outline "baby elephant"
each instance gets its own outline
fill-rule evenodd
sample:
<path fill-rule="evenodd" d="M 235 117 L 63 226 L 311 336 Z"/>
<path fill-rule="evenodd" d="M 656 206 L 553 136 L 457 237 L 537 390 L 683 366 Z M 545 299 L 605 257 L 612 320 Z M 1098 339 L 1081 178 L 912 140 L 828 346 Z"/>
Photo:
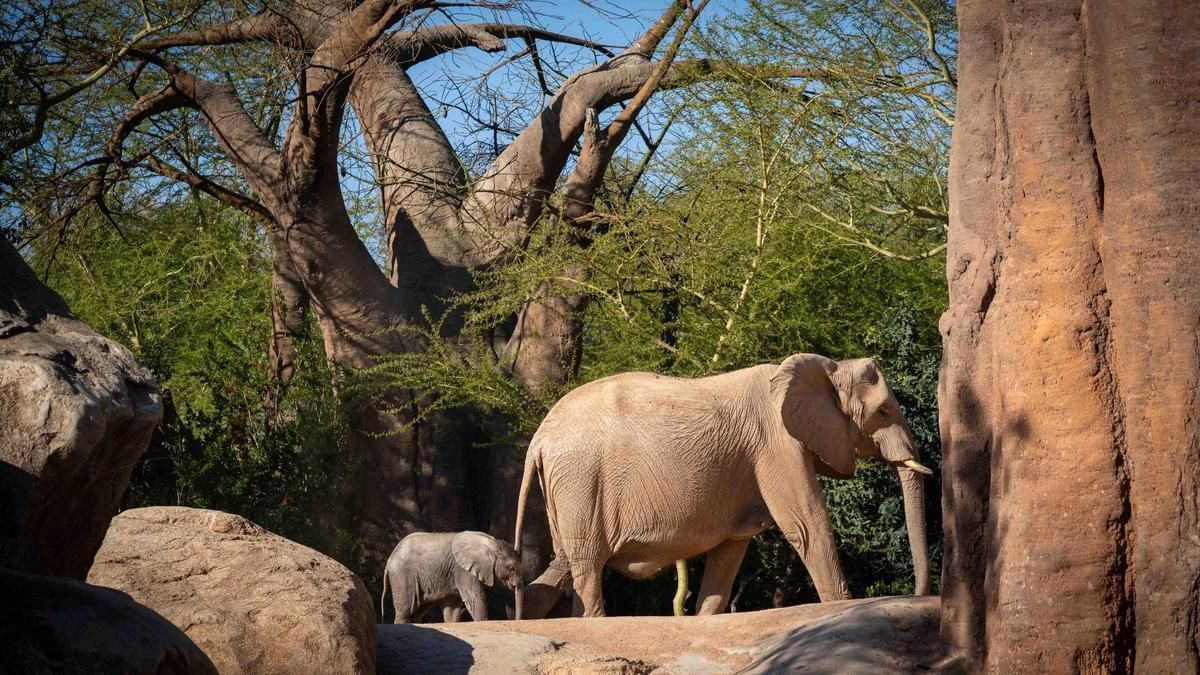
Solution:
<path fill-rule="evenodd" d="M 389 583 L 391 583 L 396 623 L 412 623 L 436 605 L 442 608 L 444 622 L 459 622 L 464 605 L 474 621 L 486 621 L 488 617 L 483 585 L 493 586 L 498 582 L 514 590 L 518 608 L 521 603 L 522 583 L 519 560 L 510 545 L 482 532 L 466 531 L 459 533 L 413 533 L 401 540 L 391 554 L 385 567 L 380 607 L 382 615 Z"/>

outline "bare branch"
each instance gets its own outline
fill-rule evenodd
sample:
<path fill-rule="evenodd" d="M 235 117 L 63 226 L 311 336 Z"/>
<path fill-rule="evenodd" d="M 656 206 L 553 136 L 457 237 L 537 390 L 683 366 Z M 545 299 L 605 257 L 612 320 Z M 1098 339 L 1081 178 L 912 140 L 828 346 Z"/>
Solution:
<path fill-rule="evenodd" d="M 284 154 L 295 156 L 301 167 L 317 170 L 304 172 L 307 177 L 317 179 L 325 173 L 336 171 L 337 140 L 346 98 L 354 71 L 366 63 L 374 47 L 388 29 L 417 9 L 434 5 L 433 0 L 365 0 L 337 24 L 337 28 L 315 49 L 309 66 L 301 70 L 300 91 L 297 114 L 290 127 L 285 141 Z"/>
<path fill-rule="evenodd" d="M 652 71 L 624 108 L 603 133 L 597 127 L 588 133 L 588 126 L 598 127 L 595 109 L 589 109 L 585 124 L 585 140 L 578 162 L 565 184 L 567 202 L 564 213 L 569 223 L 579 226 L 594 213 L 594 199 L 616 148 L 623 142 L 637 115 L 644 107 L 671 67 L 686 35 L 696 17 L 707 5 L 708 0 L 702 0 L 693 7 L 689 7 L 684 20 L 660 61 L 656 63 Z M 666 30 L 669 26 L 663 27 L 661 19 L 651 30 Z M 664 16 L 673 14 L 669 11 Z"/>
<path fill-rule="evenodd" d="M 688 0 L 673 0 L 671 4 L 648 30 L 628 47 L 622 54 L 639 54 L 648 59 L 652 57 L 658 46 L 675 23 L 679 15 L 688 4 Z M 698 9 L 692 13 L 698 13 Z"/>
<path fill-rule="evenodd" d="M 818 229 L 844 242 L 865 248 L 885 257 L 903 261 L 917 261 L 933 257 L 945 251 L 947 244 L 943 243 L 917 254 L 904 254 L 896 252 L 869 241 L 864 236 L 864 232 L 852 222 L 848 222 L 838 218 L 817 206 L 808 202 L 803 202 L 803 206 L 809 209 L 829 222 L 838 226 L 845 230 L 854 234 L 854 236 L 849 236 L 841 232 L 816 225 Z"/>
<path fill-rule="evenodd" d="M 381 50 L 398 63 L 404 66 L 415 64 L 454 50 L 472 47 L 488 52 L 496 52 L 506 50 L 506 40 L 521 39 L 529 43 L 538 40 L 567 44 L 589 48 L 610 56 L 613 54 L 607 46 L 588 40 L 518 24 L 484 23 L 480 24 L 446 24 L 422 27 L 393 34 L 387 38 Z"/>
<path fill-rule="evenodd" d="M 946 59 L 937 48 L 936 35 L 932 22 L 927 12 L 914 0 L 904 0 L 906 6 L 916 14 L 915 18 L 897 3 L 892 0 L 888 0 L 888 4 L 892 6 L 895 11 L 915 26 L 924 31 L 926 38 L 925 48 L 936 62 L 945 83 L 957 91 L 957 78 L 953 73 Z"/>
<path fill-rule="evenodd" d="M 211 46 L 257 42 L 291 43 L 295 46 L 303 45 L 303 31 L 299 31 L 295 20 L 277 10 L 270 9 L 251 16 L 224 23 L 144 41 L 139 45 L 142 49 L 153 50 L 183 46 Z"/>
<path fill-rule="evenodd" d="M 312 90 L 320 89 L 340 75 L 350 70 L 365 58 L 369 49 L 379 40 L 389 28 L 416 9 L 431 6 L 435 3 L 430 0 L 367 0 L 351 11 L 338 27 L 315 51 L 312 58 L 312 65 L 321 73 L 315 80 Z"/>
<path fill-rule="evenodd" d="M 194 107 L 203 114 L 222 149 L 248 180 L 255 191 L 262 195 L 272 195 L 282 175 L 281 160 L 279 152 L 254 123 L 235 95 L 229 90 L 197 76 L 179 66 L 156 55 L 138 52 L 134 55 L 158 66 L 171 76 L 171 87 L 185 98 L 188 107 Z"/>
<path fill-rule="evenodd" d="M 82 197 L 74 202 L 55 219 L 54 224 L 65 226 L 90 204 L 96 204 L 104 214 L 108 215 L 108 209 L 104 202 L 104 197 L 108 187 L 108 173 L 114 163 L 123 168 L 128 165 L 121 162 L 122 151 L 125 140 L 142 121 L 156 114 L 187 106 L 187 99 L 172 87 L 167 86 L 142 97 L 131 106 L 115 127 L 105 147 L 105 154 L 97 159 L 89 160 L 83 164 L 97 166 Z M 142 157 L 138 157 L 133 163 L 141 161 Z"/>
<path fill-rule="evenodd" d="M 708 3 L 708 0 L 701 0 L 694 7 L 690 7 L 675 37 L 663 57 L 635 95 L 630 100 L 628 105 L 614 120 L 609 126 L 608 133 L 619 144 L 627 133 L 630 124 L 648 101 L 673 64 L 687 32 L 698 15 Z"/>
<path fill-rule="evenodd" d="M 681 109 L 677 108 L 671 112 L 663 124 L 656 137 L 646 144 L 646 149 L 623 192 L 624 199 L 629 200 L 632 196 L 657 151 L 661 146 L 674 122 L 678 119 Z"/>
<path fill-rule="evenodd" d="M 267 229 L 276 227 L 277 222 L 268 210 L 254 199 L 237 191 L 225 187 L 193 171 L 185 171 L 177 168 L 152 155 L 143 160 L 143 165 L 162 176 L 183 183 L 212 196 L 221 202 L 245 213 Z"/>

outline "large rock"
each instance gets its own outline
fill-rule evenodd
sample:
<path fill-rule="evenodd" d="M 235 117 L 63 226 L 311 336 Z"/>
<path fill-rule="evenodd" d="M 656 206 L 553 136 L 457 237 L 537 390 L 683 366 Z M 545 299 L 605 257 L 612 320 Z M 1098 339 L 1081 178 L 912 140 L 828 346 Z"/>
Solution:
<path fill-rule="evenodd" d="M 90 583 L 121 589 L 179 626 L 209 655 L 222 673 L 374 673 L 376 654 L 376 620 L 372 602 L 362 582 L 345 567 L 318 552 L 271 533 L 240 516 L 214 511 L 175 507 L 155 507 L 126 511 L 114 518 L 88 578 Z"/>
<path fill-rule="evenodd" d="M 0 618 L 0 671 L 33 675 L 45 673 L 96 673 L 130 675 L 214 675 L 218 672 L 206 655 L 178 628 L 151 610 L 136 603 L 126 594 L 73 580 L 28 574 L 0 568 L 0 597 L 3 603 Z"/>
<path fill-rule="evenodd" d="M 123 494 L 133 467 L 163 414 L 153 377 L 123 347 L 103 337 L 72 316 L 62 298 L 40 282 L 8 241 L 0 237 L 0 565 L 38 573 L 84 578 Z"/>
<path fill-rule="evenodd" d="M 909 673 L 921 670 L 960 672 L 959 662 L 946 658 L 938 637 L 939 598 L 925 596 L 842 601 L 755 612 L 694 617 L 620 617 L 416 625 L 380 625 L 379 675 L 411 673 L 495 673 L 591 674 L 778 672 L 832 673 Z"/>

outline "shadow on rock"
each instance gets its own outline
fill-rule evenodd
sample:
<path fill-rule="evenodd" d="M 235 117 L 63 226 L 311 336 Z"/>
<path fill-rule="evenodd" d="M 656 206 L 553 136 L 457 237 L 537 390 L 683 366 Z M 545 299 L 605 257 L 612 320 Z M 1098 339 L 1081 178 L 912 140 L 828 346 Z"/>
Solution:
<path fill-rule="evenodd" d="M 886 598 L 858 601 L 844 610 L 813 621 L 765 641 L 759 648 L 753 662 L 740 672 L 747 673 L 802 672 L 807 673 L 845 673 L 849 672 L 904 673 L 946 670 L 945 651 L 939 639 L 939 597 Z"/>
<path fill-rule="evenodd" d="M 216 675 L 217 671 L 211 661 L 183 632 L 152 610 L 136 603 L 125 593 L 72 580 L 27 574 L 0 568 L 0 596 L 3 608 L 0 612 L 0 654 L 4 655 L 0 671 L 34 675 L 42 673 L 88 673 L 134 675 Z"/>
<path fill-rule="evenodd" d="M 538 655 L 555 649 L 555 645 L 548 637 L 504 632 L 474 631 L 456 624 L 456 633 L 471 633 L 461 639 L 429 625 L 401 624 L 379 624 L 379 648 L 377 660 L 378 675 L 398 675 L 413 673 L 456 675 L 471 672 L 503 675 L 529 672 L 531 663 Z"/>

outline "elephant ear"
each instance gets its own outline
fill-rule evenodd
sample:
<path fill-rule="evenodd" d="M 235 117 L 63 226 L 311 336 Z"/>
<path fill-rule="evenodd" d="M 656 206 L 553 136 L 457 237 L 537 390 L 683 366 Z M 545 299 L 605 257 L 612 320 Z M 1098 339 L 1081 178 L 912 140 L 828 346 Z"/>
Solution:
<path fill-rule="evenodd" d="M 451 544 L 451 553 L 455 564 L 469 572 L 487 586 L 493 586 L 495 581 L 494 570 L 495 561 L 499 551 L 496 540 L 492 537 L 483 533 L 469 531 L 461 533 L 454 537 Z"/>
<path fill-rule="evenodd" d="M 785 429 L 834 474 L 846 477 L 852 476 L 855 468 L 855 438 L 857 431 L 841 406 L 841 396 L 833 384 L 839 364 L 835 361 L 815 354 L 796 354 L 785 360 L 770 379 L 771 393 L 776 409 L 780 412 Z"/>

